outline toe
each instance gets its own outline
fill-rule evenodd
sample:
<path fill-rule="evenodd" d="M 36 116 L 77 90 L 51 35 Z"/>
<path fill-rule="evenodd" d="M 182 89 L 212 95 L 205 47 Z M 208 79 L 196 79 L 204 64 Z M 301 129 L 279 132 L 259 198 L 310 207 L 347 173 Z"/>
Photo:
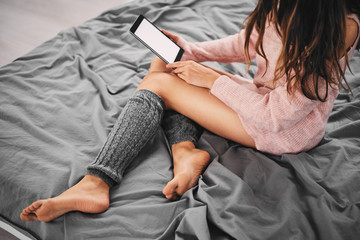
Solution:
<path fill-rule="evenodd" d="M 39 200 L 35 202 L 31 205 L 35 210 L 41 207 L 44 202 L 44 200 Z"/>
<path fill-rule="evenodd" d="M 39 200 L 33 203 L 29 206 L 27 208 L 23 209 L 22 213 L 20 214 L 20 218 L 25 221 L 31 221 L 36 220 L 37 216 L 34 213 L 35 211 L 41 207 L 43 201 L 41 200 Z"/>
<path fill-rule="evenodd" d="M 43 200 L 39 200 L 33 203 L 24 210 L 29 214 L 34 212 L 42 206 L 43 202 Z"/>
<path fill-rule="evenodd" d="M 27 210 L 30 212 L 34 212 L 37 208 L 36 208 L 32 205 L 30 206 L 29 206 Z"/>
<path fill-rule="evenodd" d="M 37 220 L 37 216 L 34 214 L 24 214 L 24 212 L 20 214 L 20 219 L 24 221 L 32 221 Z"/>
<path fill-rule="evenodd" d="M 174 196 L 175 191 L 178 186 L 178 182 L 176 178 L 173 179 L 167 183 L 167 184 L 164 188 L 162 192 L 169 200 L 168 195 L 170 198 L 173 194 Z"/>
<path fill-rule="evenodd" d="M 26 214 L 24 215 L 32 213 L 34 211 L 30 209 L 32 208 L 28 207 L 24 209 L 23 210 L 22 214 Z"/>
<path fill-rule="evenodd" d="M 169 200 L 176 200 L 176 194 L 175 193 L 171 193 L 173 194 L 165 195 L 165 197 Z"/>

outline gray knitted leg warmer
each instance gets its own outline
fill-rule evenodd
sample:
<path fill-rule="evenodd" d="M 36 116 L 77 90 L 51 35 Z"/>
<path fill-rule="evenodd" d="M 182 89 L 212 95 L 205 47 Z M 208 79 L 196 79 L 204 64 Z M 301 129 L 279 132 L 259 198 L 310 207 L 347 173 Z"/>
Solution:
<path fill-rule="evenodd" d="M 164 117 L 161 125 L 169 142 L 170 146 L 177 143 L 187 141 L 192 141 L 195 145 L 201 135 L 203 131 L 202 127 L 192 120 L 181 114 L 175 111 L 171 110 L 165 110 Z"/>
<path fill-rule="evenodd" d="M 132 98 L 128 102 L 122 111 L 118 119 L 110 133 L 103 147 L 94 162 L 87 167 L 88 174 L 98 176 L 107 183 L 110 187 L 121 181 L 124 172 L 126 168 L 138 154 L 149 140 L 155 135 L 160 125 L 163 115 L 165 109 L 165 105 L 162 99 L 158 95 L 151 91 L 143 89 L 136 92 Z"/>

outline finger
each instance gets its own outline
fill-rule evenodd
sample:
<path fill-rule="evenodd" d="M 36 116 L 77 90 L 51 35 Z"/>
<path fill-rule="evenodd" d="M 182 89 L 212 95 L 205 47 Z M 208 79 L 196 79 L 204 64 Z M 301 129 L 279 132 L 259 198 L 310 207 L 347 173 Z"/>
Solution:
<path fill-rule="evenodd" d="M 171 33 L 167 32 L 166 30 L 162 29 L 161 31 L 169 38 L 174 41 L 175 41 L 174 38 Z"/>
<path fill-rule="evenodd" d="M 171 67 L 176 67 L 181 66 L 185 64 L 185 62 L 179 61 L 175 62 L 173 62 L 166 65 L 166 66 Z"/>
<path fill-rule="evenodd" d="M 164 29 L 160 30 L 166 35 L 168 35 L 168 36 L 172 35 L 172 34 Z"/>
<path fill-rule="evenodd" d="M 170 63 L 165 66 L 168 68 L 174 68 L 172 69 L 176 68 L 181 67 L 185 65 L 183 62 L 173 62 L 175 63 Z"/>
<path fill-rule="evenodd" d="M 177 41 L 178 37 L 178 36 L 167 31 L 163 29 L 162 28 L 162 32 L 174 41 Z"/>
<path fill-rule="evenodd" d="M 176 67 L 178 68 L 174 68 L 172 72 L 176 74 L 179 74 L 184 72 L 184 71 L 183 67 Z"/>
<path fill-rule="evenodd" d="M 178 77 L 183 80 L 187 82 L 186 80 L 186 76 L 182 73 L 177 74 Z"/>

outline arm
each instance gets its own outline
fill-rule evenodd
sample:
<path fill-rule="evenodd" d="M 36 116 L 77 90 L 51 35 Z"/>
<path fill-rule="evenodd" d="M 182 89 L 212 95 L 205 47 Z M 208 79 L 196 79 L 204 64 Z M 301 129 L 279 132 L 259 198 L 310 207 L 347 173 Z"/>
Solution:
<path fill-rule="evenodd" d="M 211 93 L 236 112 L 244 121 L 253 123 L 256 129 L 274 132 L 279 132 L 293 126 L 311 112 L 319 103 L 319 101 L 314 101 L 307 98 L 300 90 L 296 90 L 293 95 L 290 96 L 287 91 L 286 86 L 279 86 L 272 90 L 265 87 L 258 87 L 250 81 L 240 79 L 236 82 L 228 76 L 220 74 L 213 70 L 193 61 L 187 61 L 168 64 L 167 67 L 174 68 L 173 73 L 174 73 L 188 83 L 197 86 L 210 89 Z"/>
<path fill-rule="evenodd" d="M 224 75 L 230 78 L 233 78 L 234 76 L 234 75 L 227 72 L 222 71 L 217 69 L 212 68 L 208 66 L 206 66 L 202 64 L 200 64 L 212 70 L 221 75 Z"/>
<path fill-rule="evenodd" d="M 163 32 L 176 42 L 180 46 L 186 51 L 182 59 L 183 61 L 192 60 L 196 62 L 213 61 L 225 63 L 236 62 L 245 62 L 245 51 L 244 47 L 245 41 L 245 30 L 240 31 L 240 33 L 226 37 L 225 38 L 211 41 L 196 43 L 191 43 L 187 41 L 181 37 L 163 30 Z M 254 30 L 251 35 L 250 40 L 249 48 L 250 58 L 252 59 L 256 57 L 255 44 L 259 34 Z"/>

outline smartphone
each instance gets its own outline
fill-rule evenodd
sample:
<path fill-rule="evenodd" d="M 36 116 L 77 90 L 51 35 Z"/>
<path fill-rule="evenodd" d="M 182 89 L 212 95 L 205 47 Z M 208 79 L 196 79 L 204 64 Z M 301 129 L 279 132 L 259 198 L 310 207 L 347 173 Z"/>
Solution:
<path fill-rule="evenodd" d="M 159 57 L 166 63 L 172 63 L 180 60 L 183 54 L 184 54 L 184 50 L 174 42 L 152 23 L 142 15 L 140 15 L 135 22 L 131 28 L 130 33 Z"/>

